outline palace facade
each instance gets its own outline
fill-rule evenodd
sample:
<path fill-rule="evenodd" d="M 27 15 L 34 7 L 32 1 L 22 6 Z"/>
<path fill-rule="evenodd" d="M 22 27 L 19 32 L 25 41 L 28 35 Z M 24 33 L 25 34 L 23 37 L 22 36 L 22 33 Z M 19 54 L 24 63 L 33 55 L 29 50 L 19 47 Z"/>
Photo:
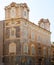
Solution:
<path fill-rule="evenodd" d="M 51 49 L 51 40 L 50 42 L 51 38 L 50 25 L 50 23 L 48 19 L 44 19 L 42 18 L 38 23 L 38 25 L 35 24 L 29 21 L 29 8 L 26 3 L 18 3 L 18 4 L 14 2 L 11 3 L 11 4 L 5 7 L 5 20 L 1 21 L 0 22 L 0 58 L 1 56 L 0 60 L 0 64 L 3 65 L 49 65 L 50 63 L 50 57 L 51 53 L 50 55 L 51 51 L 50 53 Z"/>

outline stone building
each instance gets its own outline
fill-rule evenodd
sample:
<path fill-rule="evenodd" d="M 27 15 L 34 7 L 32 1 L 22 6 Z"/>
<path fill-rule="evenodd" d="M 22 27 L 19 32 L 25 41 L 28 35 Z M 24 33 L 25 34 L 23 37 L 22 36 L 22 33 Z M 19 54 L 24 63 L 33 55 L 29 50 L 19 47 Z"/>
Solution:
<path fill-rule="evenodd" d="M 54 65 L 54 41 L 53 44 L 51 46 L 51 65 Z"/>
<path fill-rule="evenodd" d="M 3 55 L 3 44 L 4 42 L 3 39 L 4 41 L 3 37 L 3 33 L 4 27 L 3 23 L 5 22 L 1 21 L 0 22 L 0 65 L 2 65 Z"/>
<path fill-rule="evenodd" d="M 0 23 L 0 24 L 2 28 L 2 29 L 0 32 L 1 34 L 0 38 L 1 37 L 3 38 L 1 38 L 2 40 L 0 42 L 2 42 L 2 44 L 0 43 L 2 47 L 0 50 L 2 49 L 1 54 L 2 52 L 1 57 L 2 55 L 1 61 L 2 59 L 2 64 L 7 65 L 49 65 L 50 59 L 51 42 L 50 40 L 51 36 L 50 27 L 50 23 L 48 19 L 41 19 L 38 23 L 38 25 L 35 24 L 29 21 L 29 8 L 26 3 L 20 3 L 18 4 L 14 2 L 11 3 L 11 4 L 5 7 L 5 19 L 3 23 L 4 24 Z M 3 34 L 1 31 L 5 32 Z"/>

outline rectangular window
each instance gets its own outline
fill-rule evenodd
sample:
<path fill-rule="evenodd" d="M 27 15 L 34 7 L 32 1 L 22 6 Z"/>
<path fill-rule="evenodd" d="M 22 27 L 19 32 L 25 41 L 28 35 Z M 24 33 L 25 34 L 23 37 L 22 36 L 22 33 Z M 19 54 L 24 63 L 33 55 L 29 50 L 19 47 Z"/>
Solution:
<path fill-rule="evenodd" d="M 6 28 L 6 35 L 5 33 L 7 39 L 8 37 L 9 39 L 10 33 L 10 28 Z"/>
<path fill-rule="evenodd" d="M 35 34 L 32 30 L 31 35 L 31 40 L 34 41 L 35 39 Z"/>
<path fill-rule="evenodd" d="M 20 26 L 17 26 L 16 29 L 16 37 L 20 37 Z"/>
<path fill-rule="evenodd" d="M 16 37 L 16 29 L 14 28 L 10 28 L 10 38 L 12 38 Z"/>
<path fill-rule="evenodd" d="M 41 37 L 39 35 L 37 38 L 37 42 L 41 42 Z"/>
<path fill-rule="evenodd" d="M 41 48 L 42 47 L 38 46 L 38 55 L 41 55 L 42 53 Z"/>
<path fill-rule="evenodd" d="M 24 11 L 24 16 L 26 16 L 26 11 Z"/>
<path fill-rule="evenodd" d="M 25 54 L 28 53 L 28 46 L 29 45 L 25 44 L 23 46 L 23 51 Z"/>

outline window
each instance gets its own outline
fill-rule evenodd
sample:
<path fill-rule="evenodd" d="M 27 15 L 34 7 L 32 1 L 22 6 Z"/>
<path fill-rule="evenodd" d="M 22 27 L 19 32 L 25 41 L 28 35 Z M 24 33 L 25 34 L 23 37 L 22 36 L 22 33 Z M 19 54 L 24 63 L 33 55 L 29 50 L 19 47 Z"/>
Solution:
<path fill-rule="evenodd" d="M 7 27 L 6 30 L 6 38 L 9 38 L 10 34 L 10 28 Z"/>
<path fill-rule="evenodd" d="M 41 49 L 38 49 L 38 55 L 41 55 L 42 53 Z"/>
<path fill-rule="evenodd" d="M 28 39 L 28 32 L 27 28 L 24 28 L 22 34 L 24 39 Z"/>
<path fill-rule="evenodd" d="M 11 28 L 10 31 L 10 38 L 16 37 L 16 29 L 15 28 Z"/>
<path fill-rule="evenodd" d="M 38 50 L 38 55 L 41 55 L 41 49 Z"/>
<path fill-rule="evenodd" d="M 24 16 L 26 16 L 26 11 L 24 11 Z"/>
<path fill-rule="evenodd" d="M 41 37 L 39 35 L 37 38 L 38 43 L 39 42 L 41 42 Z"/>
<path fill-rule="evenodd" d="M 14 43 L 10 43 L 9 46 L 9 53 L 16 53 L 16 44 Z"/>
<path fill-rule="evenodd" d="M 20 37 L 20 26 L 15 27 L 16 29 L 16 37 Z"/>
<path fill-rule="evenodd" d="M 27 37 L 28 35 L 28 33 L 26 29 L 24 29 L 24 36 Z"/>
<path fill-rule="evenodd" d="M 41 23 L 41 27 L 44 28 L 44 23 Z"/>
<path fill-rule="evenodd" d="M 35 39 L 35 34 L 32 30 L 31 35 L 31 40 L 34 41 Z"/>
<path fill-rule="evenodd" d="M 23 13 L 23 17 L 26 18 L 27 18 L 27 10 L 24 10 Z"/>
<path fill-rule="evenodd" d="M 51 49 L 52 48 L 48 47 L 48 56 L 50 56 L 51 52 L 50 54 Z"/>
<path fill-rule="evenodd" d="M 28 53 L 28 45 L 26 44 L 25 43 L 23 49 L 24 47 L 24 53 Z"/>
<path fill-rule="evenodd" d="M 38 42 L 38 55 L 41 55 L 42 53 L 41 46 Z"/>
<path fill-rule="evenodd" d="M 46 56 L 46 46 L 45 48 L 44 46 L 43 51 L 44 56 Z"/>
<path fill-rule="evenodd" d="M 14 18 L 16 16 L 16 12 L 14 7 L 12 7 L 10 13 L 11 18 Z"/>
<path fill-rule="evenodd" d="M 31 52 L 33 56 L 35 53 L 35 48 L 33 44 L 31 46 Z"/>

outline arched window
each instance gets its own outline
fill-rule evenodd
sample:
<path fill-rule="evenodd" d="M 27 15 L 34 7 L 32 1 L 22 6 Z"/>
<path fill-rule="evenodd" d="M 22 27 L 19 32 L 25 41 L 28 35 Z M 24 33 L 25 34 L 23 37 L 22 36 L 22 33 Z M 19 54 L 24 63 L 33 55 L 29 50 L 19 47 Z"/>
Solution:
<path fill-rule="evenodd" d="M 16 44 L 14 43 L 10 43 L 9 46 L 9 53 L 16 53 Z"/>
<path fill-rule="evenodd" d="M 23 48 L 25 49 L 23 49 L 24 53 L 28 53 L 28 45 L 26 44 L 25 43 Z"/>
<path fill-rule="evenodd" d="M 32 43 L 31 48 L 31 54 L 34 55 L 35 53 L 35 47 Z"/>
<path fill-rule="evenodd" d="M 10 31 L 10 38 L 12 38 L 16 37 L 16 29 L 15 28 L 11 28 Z"/>

